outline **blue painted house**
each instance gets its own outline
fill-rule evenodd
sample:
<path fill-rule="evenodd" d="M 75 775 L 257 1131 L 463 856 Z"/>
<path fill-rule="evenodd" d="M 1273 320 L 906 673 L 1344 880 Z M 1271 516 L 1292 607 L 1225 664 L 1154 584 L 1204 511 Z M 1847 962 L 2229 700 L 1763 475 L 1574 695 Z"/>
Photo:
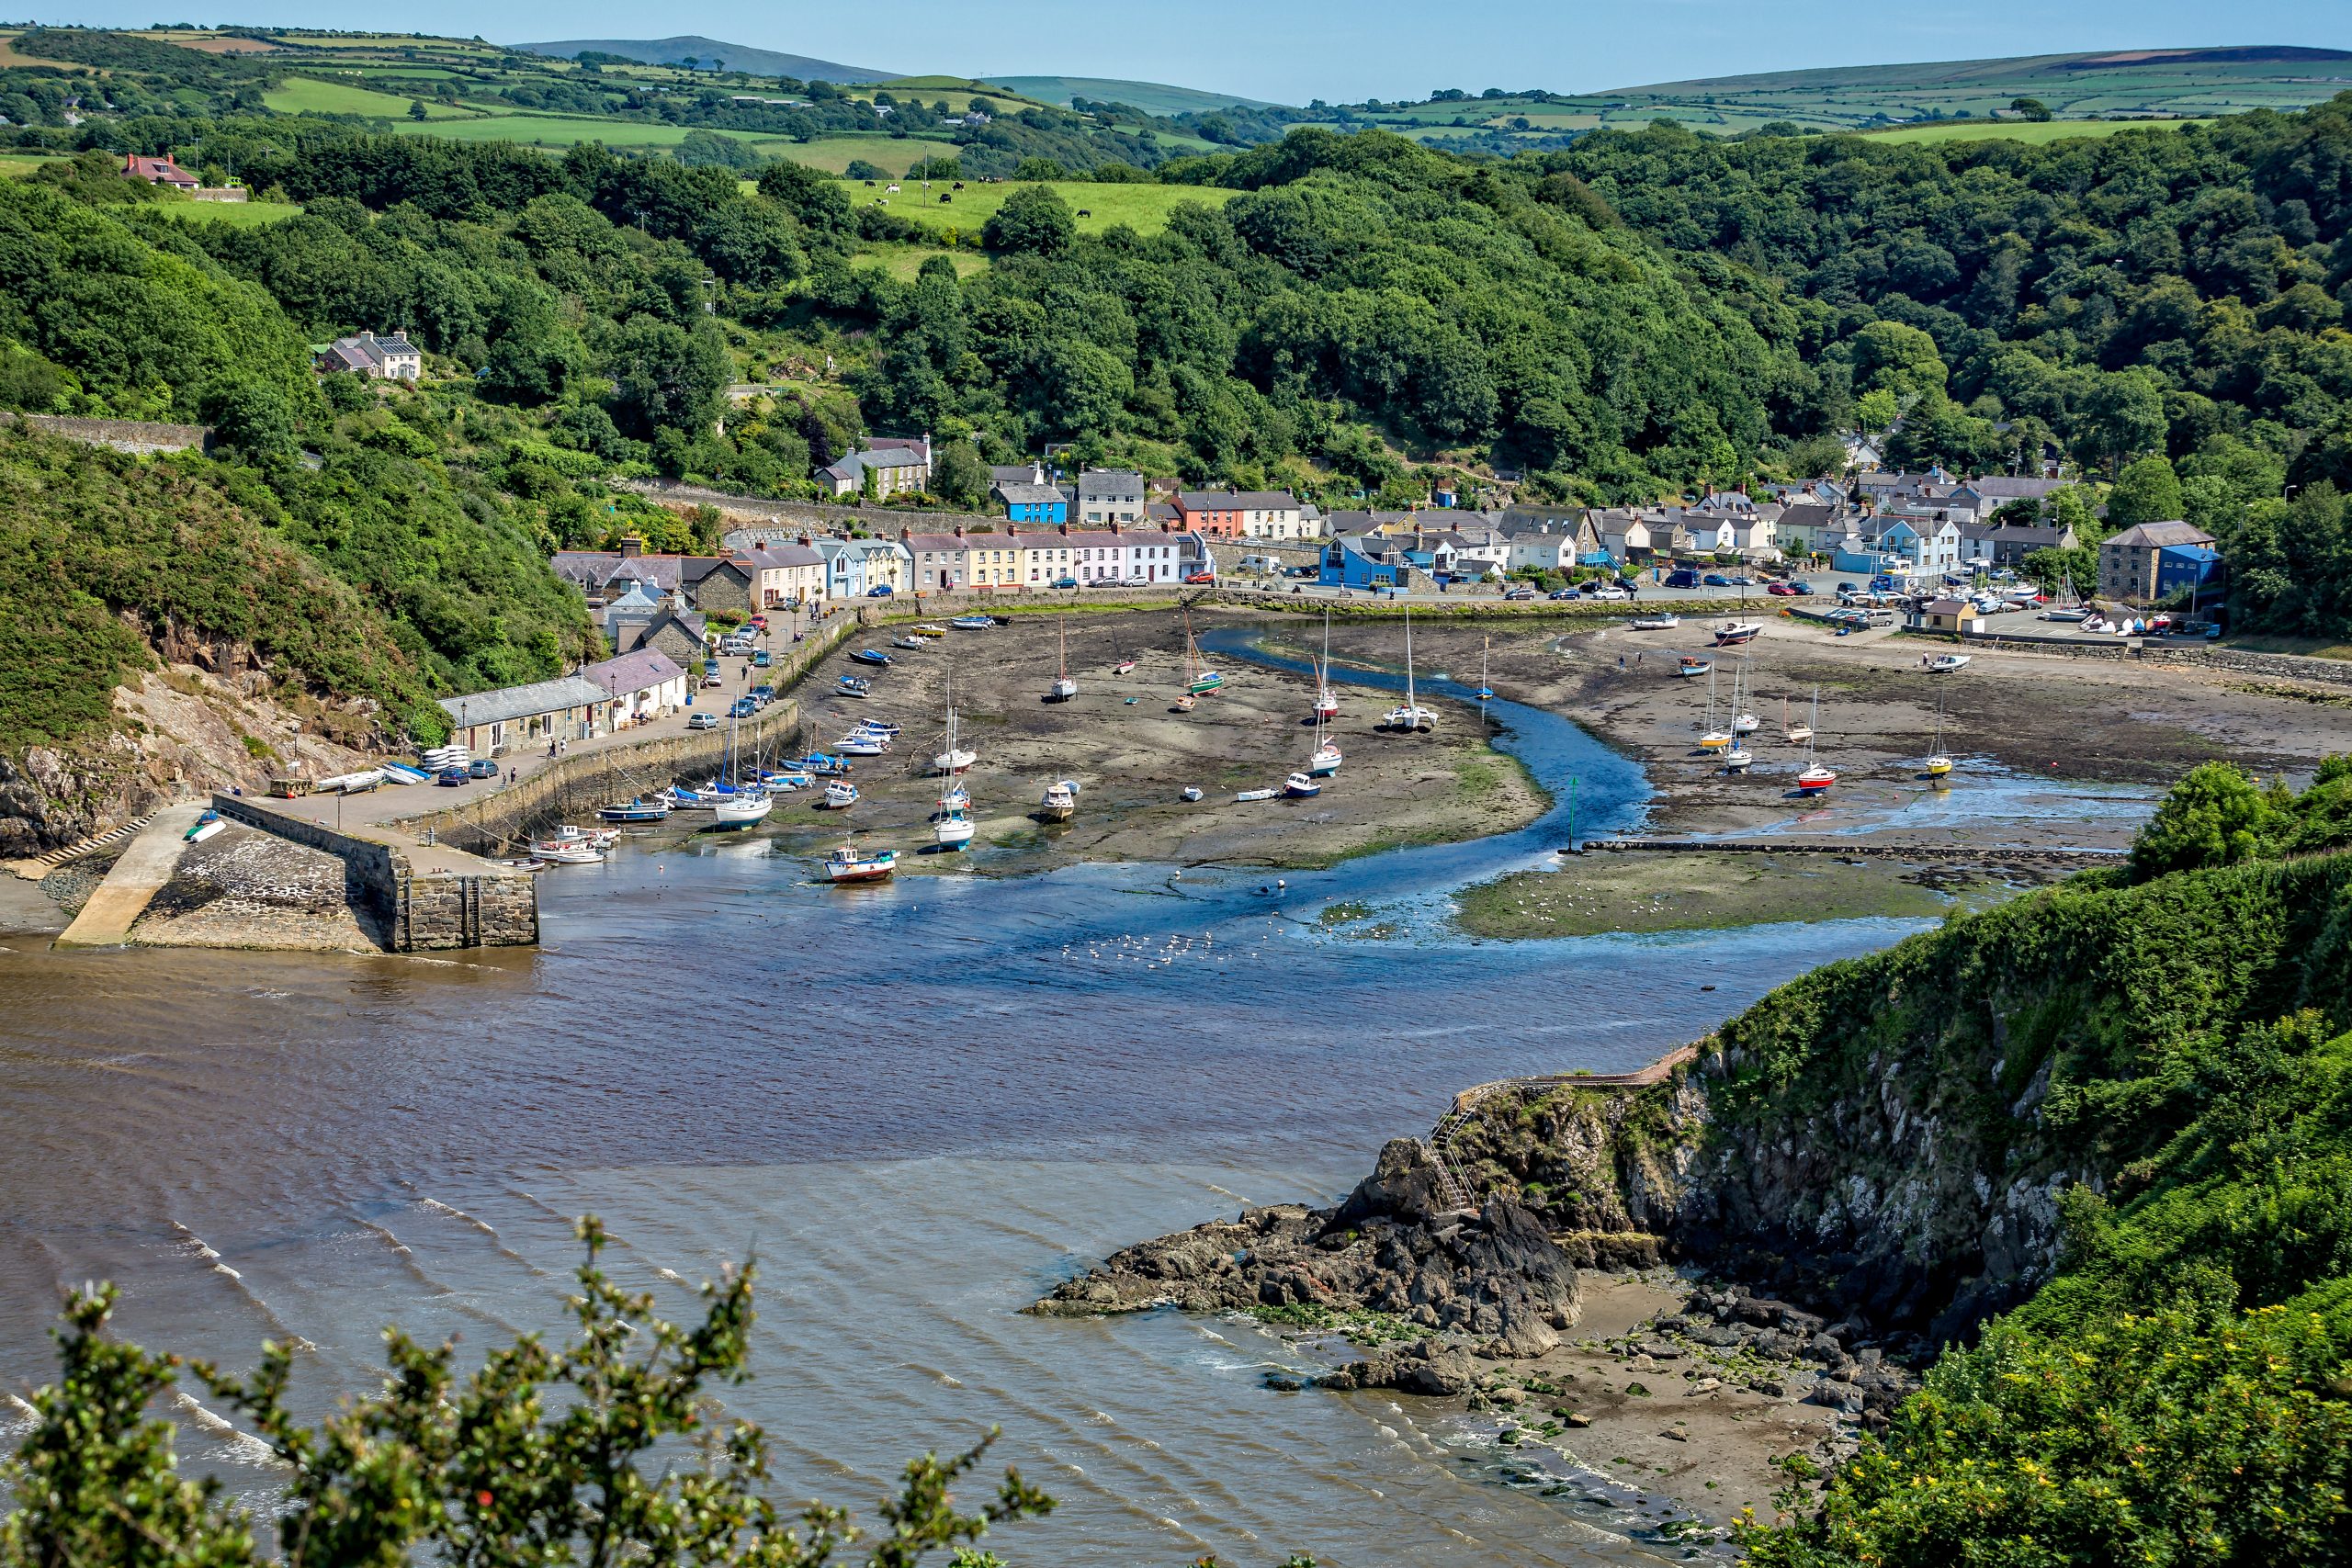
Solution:
<path fill-rule="evenodd" d="M 2181 545 L 2163 547 L 2156 552 L 2156 597 L 2160 600 L 2178 592 L 2212 590 L 2218 586 L 2221 574 L 2221 558 L 2214 547 L 2202 545 Z"/>
<path fill-rule="evenodd" d="M 1014 523 L 1057 525 L 1070 521 L 1069 494 L 1058 486 L 1039 482 L 1000 482 L 992 486 L 991 496 L 1005 508 L 1007 519 Z"/>

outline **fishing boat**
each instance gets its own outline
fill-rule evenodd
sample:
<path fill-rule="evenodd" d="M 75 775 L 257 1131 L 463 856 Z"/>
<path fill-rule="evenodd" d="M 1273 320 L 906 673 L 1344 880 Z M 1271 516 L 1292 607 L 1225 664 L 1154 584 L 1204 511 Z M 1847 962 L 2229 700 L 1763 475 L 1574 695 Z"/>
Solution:
<path fill-rule="evenodd" d="M 823 804 L 827 808 L 836 810 L 846 809 L 854 806 L 860 796 L 856 786 L 842 779 L 833 779 L 827 783 L 823 795 Z"/>
<path fill-rule="evenodd" d="M 1629 623 L 1629 630 L 1666 630 L 1678 628 L 1681 624 L 1679 616 L 1670 611 L 1636 617 Z"/>
<path fill-rule="evenodd" d="M 829 853 L 822 863 L 829 882 L 838 884 L 869 882 L 888 879 L 895 870 L 897 855 L 895 850 L 860 851 L 846 840 L 841 847 Z"/>
<path fill-rule="evenodd" d="M 865 678 L 848 675 L 838 676 L 835 695 L 861 699 L 869 698 L 871 694 L 870 682 Z"/>
<path fill-rule="evenodd" d="M 1322 787 L 1316 778 L 1305 772 L 1295 772 L 1287 777 L 1283 792 L 1287 797 L 1303 798 L 1318 795 Z"/>
<path fill-rule="evenodd" d="M 1713 640 L 1717 647 L 1738 646 L 1752 641 L 1762 629 L 1760 624 L 1731 620 L 1720 624 L 1713 628 Z"/>
<path fill-rule="evenodd" d="M 1784 736 L 1791 745 L 1801 745 L 1809 742 L 1814 732 L 1810 726 L 1796 726 L 1791 725 L 1788 700 L 1784 694 L 1783 704 Z"/>
<path fill-rule="evenodd" d="M 1278 796 L 1282 792 L 1276 789 L 1268 787 L 1238 792 L 1236 798 L 1238 802 L 1256 802 L 1272 799 Z"/>
<path fill-rule="evenodd" d="M 831 777 L 845 775 L 850 770 L 850 765 L 843 758 L 820 752 L 808 754 L 796 764 L 802 770 L 816 776 Z"/>
<path fill-rule="evenodd" d="M 1945 673 L 1956 671 L 1969 665 L 1971 655 L 1947 653 L 1929 660 L 1925 666 L 1931 673 Z"/>
<path fill-rule="evenodd" d="M 599 863 L 605 857 L 603 852 L 585 842 L 556 842 L 551 840 L 534 843 L 531 847 L 532 856 L 547 863 L 559 864 Z"/>
<path fill-rule="evenodd" d="M 928 643 L 922 638 L 910 633 L 903 633 L 892 639 L 891 646 L 899 649 L 919 650 L 925 649 Z"/>
<path fill-rule="evenodd" d="M 1694 678 L 1710 673 L 1713 667 L 1713 660 L 1684 655 L 1679 657 L 1675 675 L 1684 678 Z"/>
<path fill-rule="evenodd" d="M 1796 788 L 1800 794 L 1808 797 L 1820 795 L 1836 784 L 1837 776 L 1832 770 L 1814 760 L 1814 741 L 1818 721 L 1818 687 L 1815 687 L 1813 702 L 1812 718 L 1807 728 L 1807 753 L 1808 764 L 1796 777 Z"/>
<path fill-rule="evenodd" d="M 1038 814 L 1047 821 L 1067 822 L 1074 817 L 1077 805 L 1077 790 L 1070 781 L 1063 780 L 1049 785 L 1043 795 Z"/>
<path fill-rule="evenodd" d="M 1069 675 L 1067 654 L 1067 628 L 1065 623 L 1057 628 L 1060 634 L 1059 673 L 1047 691 L 1045 700 L 1049 703 L 1063 703 L 1073 699 L 1078 694 L 1078 682 Z"/>
<path fill-rule="evenodd" d="M 1383 722 L 1385 727 L 1393 730 L 1418 731 L 1434 727 L 1435 713 L 1418 705 L 1413 664 L 1410 607 L 1408 604 L 1405 612 L 1405 645 L 1407 685 L 1405 702 L 1388 712 Z"/>
<path fill-rule="evenodd" d="M 1185 697 L 1195 697 L 1218 689 L 1223 683 L 1222 672 L 1207 668 L 1202 658 L 1190 619 L 1188 607 L 1184 613 L 1186 642 L 1186 682 L 1184 694 Z M 1180 707 L 1189 711 L 1190 703 L 1180 703 Z"/>
<path fill-rule="evenodd" d="M 637 824 L 657 822 L 666 819 L 673 810 L 667 801 L 660 798 L 649 799 L 639 795 L 628 801 L 611 804 L 598 809 L 597 815 L 600 819 L 608 822 Z"/>
<path fill-rule="evenodd" d="M 947 624 L 954 628 L 966 630 L 992 629 L 998 624 L 993 617 L 984 615 L 973 615 L 954 618 Z"/>
<path fill-rule="evenodd" d="M 910 628 L 911 635 L 925 638 L 937 638 L 946 637 L 947 628 L 934 623 L 920 623 Z"/>
<path fill-rule="evenodd" d="M 895 739 L 900 734 L 901 727 L 897 724 L 870 717 L 861 717 L 854 728 L 857 732 L 877 736 L 886 739 Z"/>
<path fill-rule="evenodd" d="M 878 649 L 861 649 L 848 655 L 851 661 L 875 667 L 888 667 L 893 662 L 890 655 Z"/>
<path fill-rule="evenodd" d="M 567 824 L 555 829 L 543 841 L 562 844 L 584 844 L 601 850 L 609 849 L 619 841 L 621 836 L 617 829 L 602 829 L 587 830 Z"/>
<path fill-rule="evenodd" d="M 184 842 L 198 842 L 218 833 L 226 825 L 218 811 L 208 808 L 200 814 L 197 820 L 184 835 Z"/>
<path fill-rule="evenodd" d="M 1949 778 L 1954 766 L 1952 758 L 1943 750 L 1943 704 L 1941 688 L 1939 688 L 1934 747 L 1932 752 L 1925 761 L 1924 773 L 1931 780 L 1941 781 Z"/>
<path fill-rule="evenodd" d="M 956 717 L 952 700 L 952 670 L 946 686 L 946 718 L 944 749 L 933 757 L 933 765 L 935 771 L 945 776 L 965 773 L 978 761 L 976 752 L 959 744 Z"/>
<path fill-rule="evenodd" d="M 760 783 L 772 794 L 794 792 L 813 787 L 814 776 L 803 770 L 763 770 Z"/>

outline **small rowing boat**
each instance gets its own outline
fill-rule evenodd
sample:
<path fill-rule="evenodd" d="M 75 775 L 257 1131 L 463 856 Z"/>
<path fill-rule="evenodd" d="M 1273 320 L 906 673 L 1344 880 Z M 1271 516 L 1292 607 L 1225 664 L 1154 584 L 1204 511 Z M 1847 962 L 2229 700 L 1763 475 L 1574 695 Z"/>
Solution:
<path fill-rule="evenodd" d="M 849 658 L 852 661 L 873 667 L 888 667 L 893 662 L 890 654 L 874 649 L 862 649 L 850 653 Z"/>
<path fill-rule="evenodd" d="M 998 623 L 990 616 L 980 614 L 954 618 L 947 624 L 954 628 L 966 630 L 992 629 Z"/>
<path fill-rule="evenodd" d="M 837 680 L 836 695 L 862 699 L 869 698 L 871 694 L 870 682 L 864 678 L 843 674 Z"/>
<path fill-rule="evenodd" d="M 206 809 L 184 836 L 184 842 L 198 842 L 216 834 L 223 829 L 225 823 L 217 810 Z"/>
<path fill-rule="evenodd" d="M 1236 798 L 1238 802 L 1256 802 L 1276 798 L 1282 792 L 1273 788 L 1260 788 L 1238 793 Z"/>

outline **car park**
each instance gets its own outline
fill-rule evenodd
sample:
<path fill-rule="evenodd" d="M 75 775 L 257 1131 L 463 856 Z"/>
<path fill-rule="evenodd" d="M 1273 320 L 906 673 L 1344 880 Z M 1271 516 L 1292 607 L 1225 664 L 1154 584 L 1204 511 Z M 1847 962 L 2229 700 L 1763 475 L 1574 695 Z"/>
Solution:
<path fill-rule="evenodd" d="M 685 727 L 688 730 L 707 730 L 718 728 L 718 720 L 717 716 L 707 711 L 698 711 L 688 716 Z"/>

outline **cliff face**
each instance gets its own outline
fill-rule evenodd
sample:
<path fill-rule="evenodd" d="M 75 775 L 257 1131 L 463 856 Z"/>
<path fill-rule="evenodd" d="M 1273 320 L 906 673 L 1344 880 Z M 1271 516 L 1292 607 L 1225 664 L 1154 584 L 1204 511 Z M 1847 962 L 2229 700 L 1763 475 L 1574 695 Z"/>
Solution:
<path fill-rule="evenodd" d="M 2066 1237 L 2061 1197 L 2071 1188 L 2126 1199 L 2148 1169 L 2197 1065 L 2242 1029 L 2339 991 L 2352 934 L 2352 865 L 2342 859 L 2238 867 L 2125 888 L 2086 878 L 1945 926 L 1872 957 L 1828 965 L 1783 987 L 1724 1026 L 1693 1062 L 1657 1087 L 1625 1094 L 1555 1080 L 1488 1093 L 1442 1149 L 1476 1192 L 1522 1202 L 1575 1251 L 1601 1263 L 1639 1260 L 1644 1244 L 1761 1282 L 1882 1332 L 1921 1336 L 1927 1348 L 1970 1337 L 1980 1321 L 2029 1297 L 2059 1269 Z"/>

